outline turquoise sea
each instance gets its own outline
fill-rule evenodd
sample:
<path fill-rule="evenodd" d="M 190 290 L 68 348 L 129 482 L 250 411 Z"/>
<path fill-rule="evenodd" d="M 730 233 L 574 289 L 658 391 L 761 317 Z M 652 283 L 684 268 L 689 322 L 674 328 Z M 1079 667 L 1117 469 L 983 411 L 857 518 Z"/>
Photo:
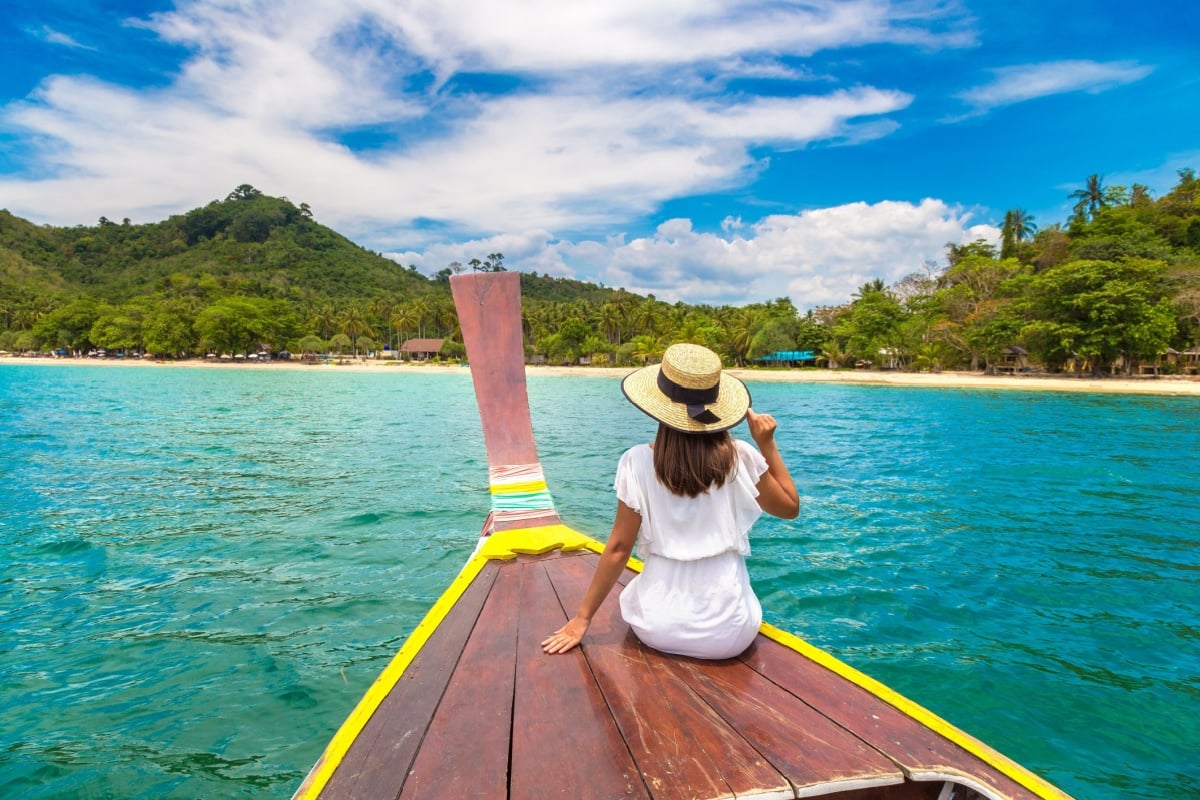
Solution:
<path fill-rule="evenodd" d="M 340 723 L 466 559 L 488 509 L 486 463 L 468 370 L 444 373 L 0 365 L 0 798 L 288 798 Z M 804 509 L 796 521 L 764 520 L 755 530 L 751 572 L 769 621 L 806 637 L 1030 767 L 1081 800 L 1200 798 L 1200 398 L 800 384 L 750 383 L 756 408 L 778 416 L 781 447 L 801 487 Z M 621 450 L 652 435 L 652 422 L 624 402 L 614 378 L 530 378 L 533 422 L 551 489 L 567 522 L 603 539 L 615 505 L 610 482 Z"/>

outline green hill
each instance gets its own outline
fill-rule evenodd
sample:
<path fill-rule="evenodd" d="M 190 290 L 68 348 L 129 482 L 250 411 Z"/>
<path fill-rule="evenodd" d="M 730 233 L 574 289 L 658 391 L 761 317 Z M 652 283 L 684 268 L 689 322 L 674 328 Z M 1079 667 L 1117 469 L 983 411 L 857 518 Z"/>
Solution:
<path fill-rule="evenodd" d="M 799 313 L 788 297 L 734 307 L 692 306 L 570 279 L 523 272 L 524 328 L 530 352 L 553 363 L 636 364 L 656 360 L 670 342 L 687 341 L 708 345 L 732 363 L 745 364 L 780 351 L 814 351 L 825 364 L 922 370 L 952 369 L 1147 374 L 1200 373 L 1200 180 L 1192 169 L 1182 169 L 1176 186 L 1156 200 L 1145 186 L 1105 186 L 1100 175 L 1089 176 L 1068 222 L 1040 226 L 1020 207 L 1006 213 L 999 249 L 984 241 L 947 244 L 946 266 L 915 273 L 890 286 L 877 279 L 864 284 L 846 304 Z M 222 200 L 151 225 L 118 224 L 102 218 L 95 227 L 42 227 L 0 211 L 0 350 L 23 352 L 110 350 L 176 356 L 216 353 L 381 351 L 411 338 L 444 338 L 443 356 L 462 353 L 447 279 L 464 266 L 452 263 L 429 277 L 369 251 L 313 220 L 310 210 L 243 184 Z M 491 253 L 464 269 L 503 269 L 503 254 Z"/>
<path fill-rule="evenodd" d="M 396 345 L 409 335 L 455 337 L 456 321 L 448 285 L 449 274 L 465 268 L 455 263 L 430 277 L 362 247 L 316 221 L 307 205 L 265 195 L 250 185 L 241 185 L 226 198 L 159 222 L 138 225 L 101 218 L 96 226 L 42 227 L 0 209 L 0 350 L 89 350 L 95 347 L 172 354 L 196 353 L 212 349 L 250 351 L 264 346 L 277 350 L 318 339 L 323 348 L 363 340 L 370 346 Z M 579 281 L 532 274 L 522 276 L 527 305 L 606 302 L 614 290 Z M 473 267 L 502 269 L 502 254 L 493 254 Z"/>
<path fill-rule="evenodd" d="M 261 194 L 250 186 L 239 187 L 228 198 L 157 223 L 140 225 L 118 224 L 102 218 L 97 226 L 66 228 L 40 227 L 0 211 L 0 278 L 5 286 L 47 289 L 57 293 L 84 294 L 113 304 L 191 284 L 275 299 L 291 298 L 368 299 L 389 294 L 405 296 L 427 294 L 435 290 L 432 282 L 425 276 L 359 246 L 329 228 L 314 221 L 307 207 Z"/>

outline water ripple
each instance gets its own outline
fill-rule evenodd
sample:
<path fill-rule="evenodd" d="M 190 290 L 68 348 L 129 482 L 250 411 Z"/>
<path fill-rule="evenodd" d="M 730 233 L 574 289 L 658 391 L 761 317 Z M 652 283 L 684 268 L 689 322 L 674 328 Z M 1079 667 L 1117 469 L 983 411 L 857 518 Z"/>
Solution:
<path fill-rule="evenodd" d="M 0 797 L 275 797 L 290 794 L 332 733 L 467 558 L 488 508 L 486 461 L 468 375 L 13 368 L 0 386 L 4 500 L 0 512 L 0 672 L 3 678 Z M 780 443 L 801 487 L 804 509 L 798 521 L 764 520 L 755 528 L 750 569 L 769 620 L 803 634 L 1079 795 L 1100 800 L 1195 795 L 1200 685 L 1198 453 L 1200 405 L 1196 400 L 754 383 L 755 406 L 780 420 Z M 650 421 L 623 401 L 613 379 L 535 377 L 529 382 L 532 411 L 550 488 L 570 523 L 603 539 L 611 523 L 616 456 L 654 433 Z"/>

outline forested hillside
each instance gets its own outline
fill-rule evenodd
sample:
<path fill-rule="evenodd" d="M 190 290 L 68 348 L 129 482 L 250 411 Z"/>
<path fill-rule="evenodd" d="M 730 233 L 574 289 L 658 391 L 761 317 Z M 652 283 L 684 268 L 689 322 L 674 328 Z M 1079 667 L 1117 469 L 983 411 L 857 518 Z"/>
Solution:
<path fill-rule="evenodd" d="M 124 302 L 140 295 L 186 291 L 189 286 L 221 289 L 228 292 L 281 299 L 319 297 L 345 299 L 362 297 L 363 293 L 429 293 L 430 287 L 427 277 L 398 267 L 397 263 L 362 248 L 313 220 L 307 205 L 263 195 L 251 186 L 241 186 L 225 199 L 157 223 L 144 225 L 118 224 L 102 217 L 96 227 L 55 228 L 39 227 L 0 211 L 0 275 L 8 285 L 14 268 L 33 267 L 39 275 L 52 277 L 54 290 L 81 293 L 108 302 Z"/>
<path fill-rule="evenodd" d="M 553 363 L 572 363 L 584 356 L 599 364 L 633 364 L 655 359 L 674 340 L 704 343 L 738 365 L 779 350 L 811 350 L 822 365 L 926 370 L 995 368 L 1003 364 L 1049 370 L 1130 371 L 1151 363 L 1164 372 L 1185 371 L 1200 360 L 1195 350 L 1200 334 L 1200 182 L 1192 170 L 1181 170 L 1176 187 L 1159 199 L 1142 186 L 1108 186 L 1095 174 L 1071 197 L 1077 202 L 1070 220 L 1040 227 L 1019 207 L 1007 212 L 999 249 L 984 242 L 947 246 L 946 259 L 889 286 L 879 279 L 866 284 L 842 305 L 799 312 L 787 297 L 736 307 L 675 304 L 574 280 L 522 274 L 528 348 Z M 152 225 L 100 221 L 95 227 L 40 227 L 0 211 L 0 351 L 107 350 L 185 357 L 211 352 L 374 351 L 413 337 L 446 337 L 445 356 L 462 353 L 447 278 L 457 270 L 506 270 L 502 253 L 445 266 L 430 277 L 364 249 L 314 221 L 309 209 L 242 185 L 223 200 Z"/>

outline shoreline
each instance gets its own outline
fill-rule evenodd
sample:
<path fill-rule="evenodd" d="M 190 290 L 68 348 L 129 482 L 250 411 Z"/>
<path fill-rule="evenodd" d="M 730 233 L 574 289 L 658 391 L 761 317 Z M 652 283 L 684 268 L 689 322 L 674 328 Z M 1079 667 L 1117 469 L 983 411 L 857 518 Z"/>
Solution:
<path fill-rule="evenodd" d="M 989 375 L 979 372 L 906 373 L 857 370 L 773 369 L 767 370 L 728 368 L 727 373 L 748 382 L 829 383 L 886 386 L 1080 392 L 1200 397 L 1200 376 L 1158 376 L 1101 378 L 1030 375 Z M 307 364 L 296 361 L 260 363 L 216 363 L 202 360 L 166 361 L 143 359 L 6 358 L 0 358 L 0 366 L 89 366 L 105 368 L 139 368 L 354 372 L 358 373 L 449 372 L 464 369 L 458 364 L 395 363 L 361 360 L 345 364 Z M 526 366 L 526 375 L 622 378 L 633 368 L 531 366 Z"/>

